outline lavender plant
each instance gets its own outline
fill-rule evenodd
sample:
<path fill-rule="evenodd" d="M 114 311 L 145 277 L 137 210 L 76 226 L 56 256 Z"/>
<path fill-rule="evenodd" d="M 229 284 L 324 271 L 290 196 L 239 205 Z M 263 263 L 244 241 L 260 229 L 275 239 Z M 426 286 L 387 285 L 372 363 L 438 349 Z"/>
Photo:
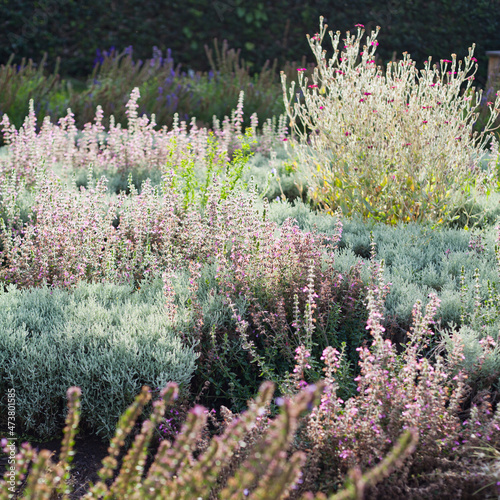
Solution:
<path fill-rule="evenodd" d="M 478 192 L 491 189 L 492 170 L 482 171 L 480 161 L 487 151 L 487 141 L 496 142 L 491 133 L 493 124 L 500 112 L 500 94 L 490 106 L 488 122 L 480 133 L 471 133 L 482 91 L 477 92 L 473 86 L 475 60 L 472 47 L 462 63 L 454 54 L 451 60 L 442 60 L 433 66 L 430 56 L 420 72 L 406 52 L 401 61 L 389 63 L 385 71 L 374 63 L 379 29 L 370 33 L 360 53 L 364 28 L 358 24 L 357 35 L 349 34 L 341 42 L 339 33 L 329 32 L 334 52 L 328 61 L 322 46 L 327 27 L 320 17 L 320 31 L 307 39 L 318 63 L 311 79 L 304 78 L 299 67 L 299 86 L 303 100 L 296 96 L 294 83 L 287 89 L 285 75 L 282 79 L 285 104 L 291 127 L 298 137 L 290 143 L 310 187 L 309 195 L 314 204 L 331 213 L 340 207 L 346 216 L 358 212 L 368 217 L 394 224 L 398 221 L 421 221 L 446 222 Z"/>

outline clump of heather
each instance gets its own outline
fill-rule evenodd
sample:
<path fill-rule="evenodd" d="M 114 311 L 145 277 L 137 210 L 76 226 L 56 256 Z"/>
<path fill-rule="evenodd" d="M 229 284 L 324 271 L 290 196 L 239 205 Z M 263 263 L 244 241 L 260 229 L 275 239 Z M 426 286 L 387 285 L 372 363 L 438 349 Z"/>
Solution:
<path fill-rule="evenodd" d="M 366 336 L 362 326 L 366 316 L 362 306 L 362 299 L 365 295 L 365 285 L 360 278 L 358 269 L 354 267 L 349 273 L 341 274 L 336 270 L 332 251 L 340 238 L 342 225 L 339 218 L 337 222 L 337 233 L 329 238 L 323 234 L 301 231 L 293 220 L 288 220 L 280 228 L 265 218 L 245 221 L 241 214 L 232 226 L 235 210 L 230 210 L 228 221 L 212 216 L 216 224 L 231 232 L 228 251 L 217 255 L 215 278 L 219 295 L 223 295 L 230 310 L 230 320 L 220 312 L 219 319 L 206 326 L 201 335 L 200 382 L 210 380 L 207 397 L 224 396 L 236 411 L 240 412 L 262 379 L 274 380 L 281 392 L 285 392 L 294 363 L 295 349 L 304 343 L 318 356 L 326 345 L 346 346 L 346 377 L 342 381 L 342 394 L 351 392 L 352 379 L 347 366 L 357 359 L 356 349 Z M 316 362 L 314 374 L 307 380 L 318 381 L 322 374 Z M 207 278 L 203 277 L 199 281 L 201 286 Z"/>

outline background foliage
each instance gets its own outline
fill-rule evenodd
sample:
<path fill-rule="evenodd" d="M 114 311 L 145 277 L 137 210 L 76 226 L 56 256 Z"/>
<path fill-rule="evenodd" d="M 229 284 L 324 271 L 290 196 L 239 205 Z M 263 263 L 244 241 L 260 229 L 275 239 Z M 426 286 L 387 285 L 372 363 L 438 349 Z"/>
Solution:
<path fill-rule="evenodd" d="M 227 39 L 231 47 L 241 48 L 243 57 L 257 68 L 261 68 L 266 59 L 278 59 L 278 68 L 289 60 L 300 60 L 303 55 L 311 57 L 304 33 L 312 34 L 317 30 L 318 18 L 323 14 L 331 29 L 345 31 L 358 23 L 364 24 L 368 32 L 379 24 L 382 28 L 379 57 L 389 61 L 395 51 L 398 58 L 405 49 L 420 63 L 430 54 L 437 58 L 445 58 L 455 51 L 460 58 L 475 41 L 480 67 L 480 83 L 485 84 L 487 68 L 485 50 L 500 50 L 500 18 L 494 15 L 500 7 L 500 0 L 480 0 L 474 3 L 466 0 L 431 2 L 424 0 L 359 0 L 354 2 L 318 0 L 305 3 L 293 0 L 259 1 L 250 3 L 243 0 L 219 0 L 211 2 L 196 0 L 145 3 L 135 0 L 116 2 L 111 0 L 80 2 L 72 0 L 16 1 L 0 0 L 0 61 L 5 62 L 13 52 L 19 60 L 23 57 L 38 59 L 47 51 L 51 61 L 61 55 L 64 64 L 61 71 L 73 75 L 86 75 L 98 49 L 107 49 L 114 45 L 119 51 L 133 44 L 137 56 L 144 59 L 150 56 L 152 47 L 156 45 L 162 50 L 172 49 L 173 57 L 184 65 L 198 69 L 210 69 L 204 53 L 204 44 L 210 44 L 214 37 Z"/>

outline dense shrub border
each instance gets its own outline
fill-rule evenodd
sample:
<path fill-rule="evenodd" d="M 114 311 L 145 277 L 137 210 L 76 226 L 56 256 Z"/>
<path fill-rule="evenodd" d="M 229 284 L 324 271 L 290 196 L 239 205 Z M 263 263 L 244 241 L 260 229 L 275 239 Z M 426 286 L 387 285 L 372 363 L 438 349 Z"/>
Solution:
<path fill-rule="evenodd" d="M 226 38 L 231 47 L 241 48 L 244 59 L 253 63 L 255 68 L 261 68 L 267 59 L 278 59 L 278 66 L 282 67 L 286 61 L 300 61 L 303 55 L 308 55 L 308 47 L 303 35 L 316 29 L 318 16 L 323 15 L 341 31 L 349 30 L 357 23 L 365 24 L 369 30 L 379 25 L 385 29 L 381 35 L 382 60 L 390 60 L 395 52 L 398 58 L 403 47 L 416 60 L 422 62 L 430 53 L 441 59 L 456 51 L 461 58 L 473 41 L 477 44 L 483 86 L 485 82 L 487 64 L 485 51 L 500 49 L 500 30 L 498 17 L 493 15 L 497 2 L 469 2 L 465 0 L 448 3 L 423 1 L 364 0 L 349 4 L 339 0 L 332 1 L 318 0 L 305 6 L 302 2 L 284 0 L 249 3 L 242 0 L 219 1 L 208 4 L 199 0 L 169 2 L 169 8 L 165 10 L 162 4 L 148 4 L 135 0 L 130 0 L 116 4 L 109 0 L 86 2 L 84 6 L 73 0 L 52 0 L 33 9 L 33 2 L 16 2 L 15 6 L 7 0 L 1 0 L 0 6 L 0 61 L 6 62 L 13 51 L 19 57 L 41 57 L 46 50 L 51 60 L 62 56 L 67 73 L 84 75 L 94 59 L 97 49 L 105 50 L 114 45 L 120 51 L 133 44 L 138 58 L 146 59 L 155 45 L 164 51 L 170 47 L 175 59 L 196 69 L 210 69 L 204 55 L 204 44 L 210 44 L 214 37 Z"/>

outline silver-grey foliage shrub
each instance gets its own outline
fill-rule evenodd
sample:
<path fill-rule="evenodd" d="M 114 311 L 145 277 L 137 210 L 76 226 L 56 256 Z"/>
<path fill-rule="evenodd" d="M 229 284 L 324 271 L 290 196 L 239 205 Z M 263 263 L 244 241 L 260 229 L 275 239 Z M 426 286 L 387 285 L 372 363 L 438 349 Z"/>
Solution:
<path fill-rule="evenodd" d="M 460 323 L 461 309 L 461 300 L 465 301 L 465 308 L 472 308 L 474 301 L 475 268 L 479 270 L 482 301 L 487 299 L 487 281 L 498 282 L 495 252 L 495 234 L 492 227 L 481 231 L 467 231 L 449 228 L 432 229 L 428 226 L 416 224 L 401 224 L 391 227 L 380 223 L 364 222 L 358 218 L 342 218 L 343 232 L 335 254 L 336 268 L 345 274 L 358 260 L 365 263 L 363 267 L 367 267 L 370 254 L 370 232 L 376 244 L 377 259 L 385 261 L 387 281 L 392 284 L 385 303 L 385 317 L 396 317 L 403 326 L 410 326 L 413 305 L 418 300 L 427 303 L 429 293 L 433 291 L 441 298 L 440 317 L 443 325 L 448 325 L 452 322 Z M 300 228 L 306 232 L 315 226 L 321 233 L 332 234 L 335 230 L 335 218 L 328 215 L 314 213 L 303 202 L 296 202 L 292 205 L 288 203 L 271 203 L 269 210 L 269 218 L 281 225 L 287 217 L 295 218 Z M 463 297 L 460 291 L 462 266 L 464 270 L 467 290 Z M 366 270 L 361 276 L 365 280 L 367 276 Z"/>
<path fill-rule="evenodd" d="M 174 331 L 169 323 L 161 297 L 162 289 L 157 288 L 155 300 L 142 296 L 131 287 L 101 284 L 80 284 L 73 293 L 57 289 L 43 288 L 20 291 L 13 286 L 0 293 L 0 387 L 3 395 L 13 386 L 16 391 L 16 423 L 26 431 L 47 437 L 60 430 L 63 421 L 65 394 L 68 386 L 76 385 L 82 388 L 82 425 L 101 436 L 110 437 L 120 416 L 144 384 L 154 388 L 160 388 L 173 381 L 186 388 L 195 370 L 196 357 L 194 341 L 189 345 Z M 5 401 L 0 400 L 0 421 L 6 417 Z"/>

